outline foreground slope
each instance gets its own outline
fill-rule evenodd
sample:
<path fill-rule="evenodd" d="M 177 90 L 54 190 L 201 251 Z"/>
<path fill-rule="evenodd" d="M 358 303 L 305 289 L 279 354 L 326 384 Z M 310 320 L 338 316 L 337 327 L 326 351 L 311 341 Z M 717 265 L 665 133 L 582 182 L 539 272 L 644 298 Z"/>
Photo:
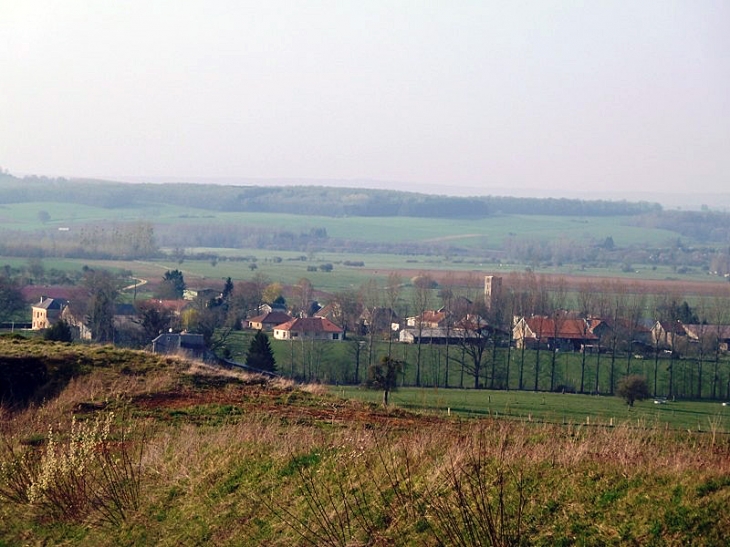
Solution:
<path fill-rule="evenodd" d="M 648 427 L 587 428 L 515 423 L 496 420 L 460 420 L 389 410 L 326 396 L 322 389 L 244 375 L 196 363 L 103 347 L 54 344 L 13 339 L 0 339 L 1 378 L 7 394 L 8 363 L 21 368 L 33 362 L 35 389 L 3 406 L 0 481 L 0 544 L 189 545 L 315 545 L 648 544 L 722 544 L 730 534 L 730 440 L 718 435 L 669 432 Z"/>

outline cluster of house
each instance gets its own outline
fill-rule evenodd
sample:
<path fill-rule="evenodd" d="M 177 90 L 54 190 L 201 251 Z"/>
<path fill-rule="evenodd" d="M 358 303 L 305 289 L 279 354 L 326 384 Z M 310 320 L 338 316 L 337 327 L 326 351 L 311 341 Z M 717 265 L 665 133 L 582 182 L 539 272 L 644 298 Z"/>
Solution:
<path fill-rule="evenodd" d="M 72 330 L 74 338 L 81 340 L 89 340 L 93 339 L 93 334 L 83 318 L 78 316 L 73 310 L 67 298 L 41 296 L 38 302 L 32 305 L 32 315 L 31 330 L 41 330 L 49 328 L 61 320 L 65 321 Z M 137 311 L 134 305 L 126 303 L 117 303 L 115 307 L 113 319 L 114 325 L 117 329 L 130 322 L 136 317 Z M 178 301 L 158 301 L 162 305 L 176 311 L 178 315 L 186 303 Z"/>
<path fill-rule="evenodd" d="M 561 351 L 597 351 L 614 347 L 617 338 L 624 344 L 628 340 L 636 354 L 659 348 L 683 352 L 689 345 L 712 339 L 718 342 L 721 350 L 726 351 L 730 348 L 730 326 L 658 321 L 647 323 L 638 320 L 632 324 L 622 320 L 612 321 L 599 318 L 584 318 L 565 313 L 548 316 L 514 317 L 509 331 L 493 326 L 480 317 L 465 313 L 457 316 L 444 309 L 430 310 L 403 320 L 390 308 L 378 307 L 365 309 L 359 317 L 358 334 L 369 332 L 395 334 L 400 342 L 407 343 L 457 344 L 476 339 L 499 337 L 505 343 L 509 342 L 518 348 L 546 348 Z M 259 309 L 260 313 L 244 322 L 243 327 L 272 333 L 274 339 L 287 341 L 304 340 L 339 341 L 346 338 L 346 330 L 336 324 L 336 318 L 341 316 L 335 303 L 322 307 L 316 306 L 309 317 L 293 317 L 285 309 L 264 305 Z M 82 321 L 72 315 L 65 299 L 41 297 L 39 302 L 32 306 L 32 328 L 36 330 L 46 329 L 62 318 L 75 329 L 77 338 L 90 340 L 91 334 Z M 162 333 L 152 343 L 153 351 L 160 353 L 173 353 L 183 350 L 197 355 L 206 349 L 201 335 L 190 333 Z M 488 305 L 501 288 L 501 278 L 488 276 L 485 279 L 485 296 Z M 116 325 L 129 321 L 135 312 L 132 305 L 119 305 L 114 320 Z M 187 301 L 156 301 L 177 315 L 181 313 Z"/>
<path fill-rule="evenodd" d="M 730 350 L 730 325 L 688 324 L 678 321 L 648 321 L 639 320 L 632 322 L 620 319 L 613 321 L 597 318 L 571 317 L 568 313 L 555 316 L 536 316 L 515 318 L 512 330 L 512 339 L 517 348 L 534 348 L 541 347 L 563 351 L 597 351 L 614 347 L 615 341 L 619 340 L 624 345 L 628 342 L 633 352 L 637 354 L 654 351 L 658 349 L 670 351 L 685 352 L 690 347 L 706 342 L 716 342 L 721 352 Z"/>

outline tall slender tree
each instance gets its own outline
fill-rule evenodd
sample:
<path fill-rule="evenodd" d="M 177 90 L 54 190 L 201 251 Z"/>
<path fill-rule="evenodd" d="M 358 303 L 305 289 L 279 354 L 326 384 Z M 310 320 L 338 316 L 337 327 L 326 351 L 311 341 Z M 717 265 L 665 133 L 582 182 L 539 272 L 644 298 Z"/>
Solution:
<path fill-rule="evenodd" d="M 391 272 L 388 276 L 387 285 L 385 289 L 385 297 L 387 305 L 392 312 L 396 314 L 398 318 L 402 317 L 400 302 L 400 298 L 402 287 L 402 278 L 397 272 Z M 388 340 L 388 356 L 391 356 L 393 336 L 392 329 L 390 330 Z"/>
<path fill-rule="evenodd" d="M 416 378 L 415 380 L 416 386 L 420 387 L 422 382 L 421 372 L 422 350 L 422 337 L 424 326 L 424 315 L 430 305 L 432 293 L 435 283 L 430 275 L 423 275 L 413 278 L 413 302 L 417 332 L 418 336 L 416 354 Z"/>
<path fill-rule="evenodd" d="M 454 318 L 453 311 L 453 302 L 454 298 L 453 285 L 453 275 L 448 275 L 438 294 L 442 302 L 442 306 L 446 311 L 447 315 L 446 320 L 444 369 L 444 387 L 449 388 L 449 380 L 450 368 L 449 364 L 450 358 L 449 354 L 451 333 Z"/>

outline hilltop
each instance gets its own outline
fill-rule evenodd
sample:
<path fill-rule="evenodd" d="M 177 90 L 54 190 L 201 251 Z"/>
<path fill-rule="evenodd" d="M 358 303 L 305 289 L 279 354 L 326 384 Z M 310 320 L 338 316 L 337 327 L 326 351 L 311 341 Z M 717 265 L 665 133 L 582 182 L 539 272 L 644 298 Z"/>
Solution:
<path fill-rule="evenodd" d="M 110 181 L 37 177 L 18 178 L 8 174 L 0 175 L 0 203 L 24 203 L 42 200 L 48 202 L 100 206 L 111 209 L 130 208 L 147 208 L 162 204 L 221 212 L 252 212 L 331 216 L 457 218 L 479 218 L 499 214 L 619 216 L 661 212 L 662 208 L 658 203 L 558 198 L 540 198 L 493 196 L 472 196 L 464 197 L 368 188 L 350 188 L 314 185 L 278 186 L 199 184 L 170 182 L 163 184 L 139 183 L 123 183 Z"/>

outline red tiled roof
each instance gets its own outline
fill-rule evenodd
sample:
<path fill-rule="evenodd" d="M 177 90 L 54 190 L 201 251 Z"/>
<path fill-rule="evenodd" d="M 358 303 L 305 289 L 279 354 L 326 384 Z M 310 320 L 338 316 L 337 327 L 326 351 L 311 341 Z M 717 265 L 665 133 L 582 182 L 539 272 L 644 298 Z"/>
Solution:
<path fill-rule="evenodd" d="M 443 321 L 446 317 L 446 313 L 442 311 L 425 310 L 421 318 L 423 322 L 439 322 Z"/>
<path fill-rule="evenodd" d="M 248 320 L 249 323 L 270 323 L 281 324 L 286 322 L 292 319 L 290 315 L 284 312 L 276 311 L 272 311 L 267 313 L 259 315 Z"/>
<path fill-rule="evenodd" d="M 343 329 L 339 327 L 327 319 L 322 317 L 311 317 L 307 318 L 295 318 L 282 324 L 276 326 L 275 329 L 279 330 L 304 332 L 311 333 L 322 332 L 341 333 Z"/>
<path fill-rule="evenodd" d="M 686 332 L 691 335 L 698 338 L 702 335 L 708 337 L 716 337 L 720 339 L 730 339 L 730 326 L 726 325 L 708 324 L 685 324 L 683 326 Z"/>
<path fill-rule="evenodd" d="M 530 330 L 538 337 L 543 338 L 579 339 L 583 340 L 592 339 L 592 341 L 598 337 L 591 332 L 585 322 L 581 319 L 574 319 L 568 318 L 555 320 L 554 318 L 539 316 L 524 318 Z"/>

